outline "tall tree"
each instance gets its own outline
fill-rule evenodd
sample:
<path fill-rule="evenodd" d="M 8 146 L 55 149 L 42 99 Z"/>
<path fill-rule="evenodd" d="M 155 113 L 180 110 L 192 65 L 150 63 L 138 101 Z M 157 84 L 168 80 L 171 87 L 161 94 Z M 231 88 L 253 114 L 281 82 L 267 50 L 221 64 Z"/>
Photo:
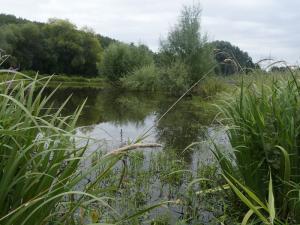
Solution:
<path fill-rule="evenodd" d="M 250 70 L 255 68 L 256 66 L 253 62 L 251 57 L 249 56 L 247 52 L 242 51 L 239 47 L 233 45 L 229 42 L 225 41 L 215 41 L 209 44 L 213 48 L 214 48 L 215 59 L 219 65 L 216 71 L 217 74 L 225 75 L 229 75 L 234 74 L 234 73 L 243 71 L 247 72 Z"/>
<path fill-rule="evenodd" d="M 14 15 L 0 14 L 0 26 L 4 25 L 13 24 L 21 24 L 31 22 L 29 21 L 24 19 L 18 18 L 15 16 Z"/>
<path fill-rule="evenodd" d="M 183 62 L 187 66 L 191 82 L 195 82 L 206 72 L 210 69 L 214 61 L 211 52 L 211 50 L 207 44 L 207 35 L 201 32 L 200 20 L 201 18 L 201 8 L 199 4 L 195 4 L 191 6 L 184 6 L 180 16 L 177 24 L 169 33 L 167 39 L 161 42 L 161 57 L 160 55 L 161 64 L 165 65 L 169 65 L 177 61 Z"/>
<path fill-rule="evenodd" d="M 86 76 L 94 76 L 98 75 L 98 69 L 101 59 L 102 49 L 98 39 L 94 33 L 88 30 L 78 30 L 75 25 L 66 20 L 50 19 L 48 23 L 42 24 L 31 22 L 16 24 L 11 24 L 0 26 L 0 49 L 2 49 L 11 56 L 6 65 L 20 68 L 22 70 L 34 70 L 49 74 L 55 73 L 74 74 L 74 75 L 78 74 Z"/>

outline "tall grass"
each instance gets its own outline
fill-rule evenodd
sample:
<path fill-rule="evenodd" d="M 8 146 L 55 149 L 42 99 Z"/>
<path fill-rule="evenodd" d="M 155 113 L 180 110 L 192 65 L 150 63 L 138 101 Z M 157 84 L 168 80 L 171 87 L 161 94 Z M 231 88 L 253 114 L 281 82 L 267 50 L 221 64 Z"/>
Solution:
<path fill-rule="evenodd" d="M 48 77 L 46 82 L 20 74 L 21 78 L 14 80 L 14 73 L 7 71 L 0 71 L 0 75 L 9 73 L 10 80 L 0 83 L 0 192 L 0 224 L 11 225 L 74 224 L 78 220 L 78 208 L 86 209 L 92 203 L 96 203 L 109 207 L 105 194 L 108 189 L 95 192 L 93 188 L 96 182 L 103 180 L 111 169 L 122 156 L 122 152 L 106 155 L 89 167 L 82 167 L 81 162 L 90 158 L 86 153 L 86 147 L 78 147 L 74 135 L 76 122 L 84 105 L 82 105 L 70 116 L 62 117 L 61 113 L 69 98 L 57 110 L 52 108 L 50 102 L 55 90 L 46 97 L 43 92 L 50 79 Z M 97 169 L 97 176 L 94 181 L 83 185 L 83 179 L 92 174 Z M 121 218 L 113 215 L 116 220 Z"/>
<path fill-rule="evenodd" d="M 276 213 L 273 220 L 262 221 L 269 224 L 275 224 L 280 220 L 294 224 L 300 224 L 300 196 L 299 198 L 300 189 L 300 91 L 297 79 L 294 74 L 288 76 L 275 79 L 269 78 L 270 82 L 257 85 L 255 82 L 245 85 L 243 81 L 241 82 L 240 91 L 238 96 L 230 96 L 219 105 L 219 108 L 225 118 L 226 124 L 231 125 L 228 133 L 231 144 L 234 150 L 234 155 L 233 159 L 229 159 L 217 150 L 216 154 L 219 160 L 226 179 L 243 202 L 260 218 L 270 212 L 269 207 L 263 208 L 262 203 L 267 207 L 269 204 L 266 200 L 270 192 L 270 184 L 272 184 L 272 192 L 274 192 L 275 200 L 274 206 Z M 248 206 L 250 201 L 252 207 Z"/>

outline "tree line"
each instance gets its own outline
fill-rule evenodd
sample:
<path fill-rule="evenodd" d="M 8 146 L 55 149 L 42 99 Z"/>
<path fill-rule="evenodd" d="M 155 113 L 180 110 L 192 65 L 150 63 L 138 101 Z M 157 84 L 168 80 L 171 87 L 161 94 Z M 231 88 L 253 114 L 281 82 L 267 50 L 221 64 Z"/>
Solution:
<path fill-rule="evenodd" d="M 206 35 L 201 29 L 201 9 L 199 5 L 184 6 L 177 22 L 169 32 L 166 39 L 160 41 L 160 47 L 158 52 L 154 53 L 145 45 L 127 44 L 98 34 L 87 28 L 79 29 L 69 21 L 57 19 L 49 19 L 47 23 L 33 22 L 10 15 L 0 14 L 0 49 L 11 56 L 2 66 L 16 68 L 22 70 L 32 70 L 44 74 L 56 74 L 77 75 L 89 77 L 96 76 L 102 76 L 113 82 L 123 84 L 134 89 L 155 89 L 167 86 L 169 89 L 184 88 L 196 81 L 211 68 L 215 65 L 214 73 L 220 75 L 228 75 L 239 72 L 245 68 L 250 69 L 256 67 L 249 55 L 230 43 L 222 41 L 209 42 Z"/>

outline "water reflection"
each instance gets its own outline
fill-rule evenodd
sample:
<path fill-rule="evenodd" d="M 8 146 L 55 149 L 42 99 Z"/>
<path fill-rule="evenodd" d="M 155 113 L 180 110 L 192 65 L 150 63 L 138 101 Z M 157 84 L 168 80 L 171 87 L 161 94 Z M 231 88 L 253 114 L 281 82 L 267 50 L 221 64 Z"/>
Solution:
<path fill-rule="evenodd" d="M 217 215 L 222 213 L 222 206 L 219 202 L 221 198 L 213 197 L 205 201 L 195 194 L 191 195 L 187 190 L 188 184 L 194 179 L 208 174 L 209 178 L 214 176 L 216 172 L 210 167 L 205 165 L 212 165 L 214 159 L 210 150 L 212 144 L 204 140 L 211 139 L 216 139 L 218 143 L 226 145 L 228 141 L 223 131 L 207 126 L 211 124 L 211 120 L 204 112 L 205 110 L 190 97 L 186 98 L 177 105 L 162 119 L 158 120 L 177 99 L 160 94 L 148 93 L 132 93 L 117 91 L 103 91 L 95 89 L 68 89 L 59 89 L 53 98 L 57 107 L 65 101 L 66 96 L 73 95 L 63 114 L 71 114 L 87 97 L 87 101 L 79 121 L 77 131 L 77 136 L 85 136 L 94 140 L 89 142 L 88 154 L 100 149 L 108 150 L 116 148 L 130 140 L 134 140 L 146 131 L 153 127 L 146 135 L 144 142 L 156 142 L 164 144 L 164 148 L 153 151 L 139 151 L 133 152 L 123 159 L 126 165 L 126 175 L 118 193 L 112 192 L 110 196 L 116 200 L 114 207 L 122 214 L 131 214 L 139 207 L 155 204 L 164 200 L 184 199 L 180 205 L 170 205 L 168 209 L 162 208 L 157 209 L 149 214 L 149 218 L 155 218 L 159 215 L 170 214 L 170 224 L 174 224 L 179 219 L 193 218 L 197 225 L 200 220 L 205 224 Z M 119 184 L 120 172 L 123 164 L 119 163 L 112 171 L 108 179 L 98 185 L 102 188 L 109 184 Z M 196 151 L 187 151 L 183 155 L 182 152 L 190 143 L 204 141 L 203 143 L 198 145 Z M 83 167 L 89 166 L 98 159 L 97 153 L 95 157 L 83 162 Z M 86 179 L 82 185 L 94 180 L 100 173 L 96 172 Z M 213 213 L 204 209 L 213 205 L 218 207 Z M 182 171 L 189 169 L 193 173 L 172 173 L 176 171 Z M 97 151 L 100 157 L 103 152 Z"/>
<path fill-rule="evenodd" d="M 89 88 L 76 89 L 68 88 L 58 90 L 53 98 L 57 107 L 59 107 L 68 95 L 73 95 L 66 107 L 64 114 L 71 114 L 86 98 L 87 101 L 80 118 L 78 122 L 78 134 L 98 139 L 103 139 L 110 143 L 113 147 L 118 146 L 127 141 L 136 139 L 139 135 L 143 134 L 146 130 L 154 125 L 154 128 L 148 133 L 145 142 L 158 142 L 164 144 L 165 150 L 170 149 L 175 150 L 180 154 L 184 148 L 193 142 L 198 141 L 204 134 L 203 125 L 209 124 L 210 120 L 201 113 L 201 107 L 195 106 L 191 97 L 188 97 L 182 101 L 163 118 L 158 123 L 157 121 L 167 110 L 176 99 L 165 95 L 153 93 L 132 93 L 113 90 L 107 91 Z M 185 157 L 187 161 L 191 160 L 187 153 Z"/>

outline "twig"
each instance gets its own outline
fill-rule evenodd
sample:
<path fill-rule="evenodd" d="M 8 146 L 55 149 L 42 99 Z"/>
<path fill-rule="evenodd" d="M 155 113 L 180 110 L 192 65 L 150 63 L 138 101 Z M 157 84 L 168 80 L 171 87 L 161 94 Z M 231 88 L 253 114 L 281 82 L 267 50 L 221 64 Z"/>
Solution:
<path fill-rule="evenodd" d="M 134 144 L 122 147 L 114 150 L 108 153 L 111 154 L 118 154 L 128 151 L 140 148 L 153 148 L 162 147 L 162 145 L 161 144 L 153 143 L 144 144 L 142 143 L 138 143 Z"/>

